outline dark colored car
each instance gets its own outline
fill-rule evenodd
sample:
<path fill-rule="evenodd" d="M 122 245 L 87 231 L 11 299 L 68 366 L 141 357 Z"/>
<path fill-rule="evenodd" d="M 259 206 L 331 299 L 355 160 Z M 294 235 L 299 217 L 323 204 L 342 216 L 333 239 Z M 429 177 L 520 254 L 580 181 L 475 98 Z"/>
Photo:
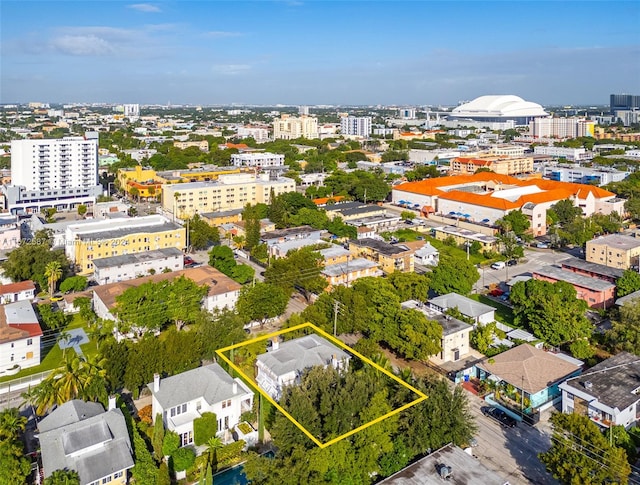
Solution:
<path fill-rule="evenodd" d="M 518 261 L 516 259 L 512 259 L 506 262 L 507 266 L 513 266 L 517 265 Z"/>
<path fill-rule="evenodd" d="M 512 428 L 517 425 L 517 421 L 513 418 L 500 409 L 493 407 L 483 407 L 481 411 L 484 415 L 492 418 L 498 422 L 503 426 Z"/>

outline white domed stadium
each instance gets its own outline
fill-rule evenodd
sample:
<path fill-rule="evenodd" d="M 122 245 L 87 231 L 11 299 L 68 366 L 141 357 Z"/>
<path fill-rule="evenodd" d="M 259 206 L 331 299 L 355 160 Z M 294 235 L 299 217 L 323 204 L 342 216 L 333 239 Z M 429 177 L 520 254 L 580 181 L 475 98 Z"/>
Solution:
<path fill-rule="evenodd" d="M 452 110 L 450 119 L 462 120 L 464 119 L 477 121 L 498 122 L 510 120 L 514 121 L 519 125 L 525 125 L 534 118 L 550 116 L 544 110 L 542 106 L 536 103 L 526 101 L 519 97 L 514 95 L 487 95 L 479 97 Z"/>

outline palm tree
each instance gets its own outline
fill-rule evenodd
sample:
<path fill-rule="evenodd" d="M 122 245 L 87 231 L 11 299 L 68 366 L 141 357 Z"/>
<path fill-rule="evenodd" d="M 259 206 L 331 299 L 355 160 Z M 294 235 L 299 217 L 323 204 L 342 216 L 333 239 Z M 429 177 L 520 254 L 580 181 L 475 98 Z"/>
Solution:
<path fill-rule="evenodd" d="M 206 446 L 207 446 L 206 451 L 208 455 L 207 464 L 212 466 L 213 470 L 217 470 L 217 450 L 221 449 L 224 445 L 220 437 L 212 437 L 207 441 Z"/>
<path fill-rule="evenodd" d="M 13 440 L 17 438 L 25 429 L 27 421 L 26 417 L 20 415 L 17 408 L 10 408 L 0 412 L 0 439 Z"/>
<path fill-rule="evenodd" d="M 44 485 L 80 485 L 80 479 L 78 473 L 74 470 L 63 470 L 59 469 L 54 471 L 50 476 L 45 479 Z"/>
<path fill-rule="evenodd" d="M 130 191 L 130 195 L 131 193 L 132 198 L 137 199 L 139 202 L 139 196 L 140 192 L 139 189 L 138 189 L 134 187 Z"/>
<path fill-rule="evenodd" d="M 53 296 L 55 289 L 56 284 L 62 276 L 62 267 L 60 261 L 51 261 L 46 265 L 45 269 L 44 274 L 47 279 L 49 287 L 49 292 L 50 296 Z"/>
<path fill-rule="evenodd" d="M 72 336 L 72 334 L 64 330 L 62 330 L 58 335 L 58 343 L 62 342 L 66 343 L 63 349 L 63 358 L 65 357 L 67 345 Z"/>

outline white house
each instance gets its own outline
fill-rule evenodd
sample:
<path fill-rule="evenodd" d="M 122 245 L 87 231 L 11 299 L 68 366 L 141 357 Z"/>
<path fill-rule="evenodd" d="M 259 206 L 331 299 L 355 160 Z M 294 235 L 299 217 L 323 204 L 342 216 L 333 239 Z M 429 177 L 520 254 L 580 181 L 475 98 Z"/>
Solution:
<path fill-rule="evenodd" d="M 21 282 L 3 285 L 0 285 L 0 303 L 4 304 L 27 300 L 30 301 L 35 298 L 36 287 L 33 281 L 29 280 Z"/>
<path fill-rule="evenodd" d="M 25 300 L 0 306 L 0 376 L 14 374 L 23 369 L 40 365 L 40 348 L 41 338 L 43 334 L 35 312 L 30 302 Z"/>
<path fill-rule="evenodd" d="M 241 414 L 252 410 L 254 393 L 238 378 L 233 378 L 222 369 L 219 364 L 215 363 L 162 379 L 156 373 L 153 383 L 148 384 L 152 397 L 152 411 L 154 419 L 160 413 L 166 429 L 177 433 L 180 437 L 181 446 L 187 446 L 194 443 L 194 420 L 201 417 L 202 413 L 215 413 L 218 421 L 218 436 L 224 436 L 225 432 L 234 428 L 240 421 Z"/>
<path fill-rule="evenodd" d="M 93 268 L 93 279 L 100 285 L 121 281 L 129 280 L 162 272 L 168 269 L 171 271 L 179 271 L 184 269 L 184 257 L 182 251 L 176 248 L 169 247 L 138 253 L 120 255 L 96 259 L 92 260 Z"/>
<path fill-rule="evenodd" d="M 476 301 L 456 293 L 450 293 L 448 294 L 439 296 L 428 300 L 429 306 L 433 309 L 443 313 L 452 308 L 457 308 L 463 316 L 473 319 L 476 325 L 485 325 L 495 321 L 495 308 L 485 304 Z"/>
<path fill-rule="evenodd" d="M 615 425 L 620 425 L 629 428 L 635 425 L 637 420 L 637 414 L 640 410 L 640 396 L 638 392 L 640 388 L 640 357 L 626 352 L 622 352 L 598 364 L 580 376 L 569 379 L 559 385 L 562 395 L 562 411 L 567 414 L 576 413 L 588 416 L 597 424 L 605 428 Z"/>
<path fill-rule="evenodd" d="M 128 483 L 127 470 L 134 466 L 133 452 L 125 420 L 121 410 L 116 408 L 115 398 L 109 398 L 109 407 L 106 413 L 101 404 L 76 400 L 69 401 L 58 407 L 38 423 L 38 427 L 44 477 L 49 477 L 55 470 L 73 470 L 78 473 L 81 485 L 124 485 Z"/>
<path fill-rule="evenodd" d="M 428 242 L 426 242 L 425 245 L 414 253 L 414 257 L 415 263 L 425 266 L 437 266 L 439 261 L 439 251 Z"/>
<path fill-rule="evenodd" d="M 322 366 L 326 368 L 330 365 L 339 370 L 346 369 L 351 358 L 349 354 L 327 340 L 316 335 L 313 334 L 280 343 L 277 339 L 273 340 L 271 350 L 258 356 L 256 362 L 256 383 L 275 400 L 279 400 L 283 390 L 286 386 L 299 384 L 304 371 L 315 366 Z"/>

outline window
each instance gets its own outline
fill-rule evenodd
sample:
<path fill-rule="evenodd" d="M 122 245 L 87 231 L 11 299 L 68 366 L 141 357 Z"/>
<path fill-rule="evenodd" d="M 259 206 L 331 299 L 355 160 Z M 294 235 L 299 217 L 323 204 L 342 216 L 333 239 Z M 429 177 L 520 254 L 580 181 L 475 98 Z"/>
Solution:
<path fill-rule="evenodd" d="M 113 476 L 115 478 L 119 478 L 123 476 L 123 471 L 118 471 L 120 472 L 116 472 Z"/>
<path fill-rule="evenodd" d="M 574 397 L 574 395 L 570 393 L 567 393 L 567 398 L 569 399 L 573 399 Z"/>
<path fill-rule="evenodd" d="M 102 484 L 104 484 L 108 483 L 112 481 L 112 477 L 110 476 L 106 477 L 102 479 Z"/>
<path fill-rule="evenodd" d="M 223 409 L 227 407 L 230 407 L 231 405 L 231 400 L 226 400 L 228 401 L 223 401 L 222 403 L 222 407 Z"/>
<path fill-rule="evenodd" d="M 193 443 L 193 433 L 194 432 L 191 431 L 180 434 L 180 445 L 181 447 L 186 446 Z"/>
<path fill-rule="evenodd" d="M 27 345 L 32 345 L 33 341 L 30 337 L 28 340 L 27 338 Z"/>

